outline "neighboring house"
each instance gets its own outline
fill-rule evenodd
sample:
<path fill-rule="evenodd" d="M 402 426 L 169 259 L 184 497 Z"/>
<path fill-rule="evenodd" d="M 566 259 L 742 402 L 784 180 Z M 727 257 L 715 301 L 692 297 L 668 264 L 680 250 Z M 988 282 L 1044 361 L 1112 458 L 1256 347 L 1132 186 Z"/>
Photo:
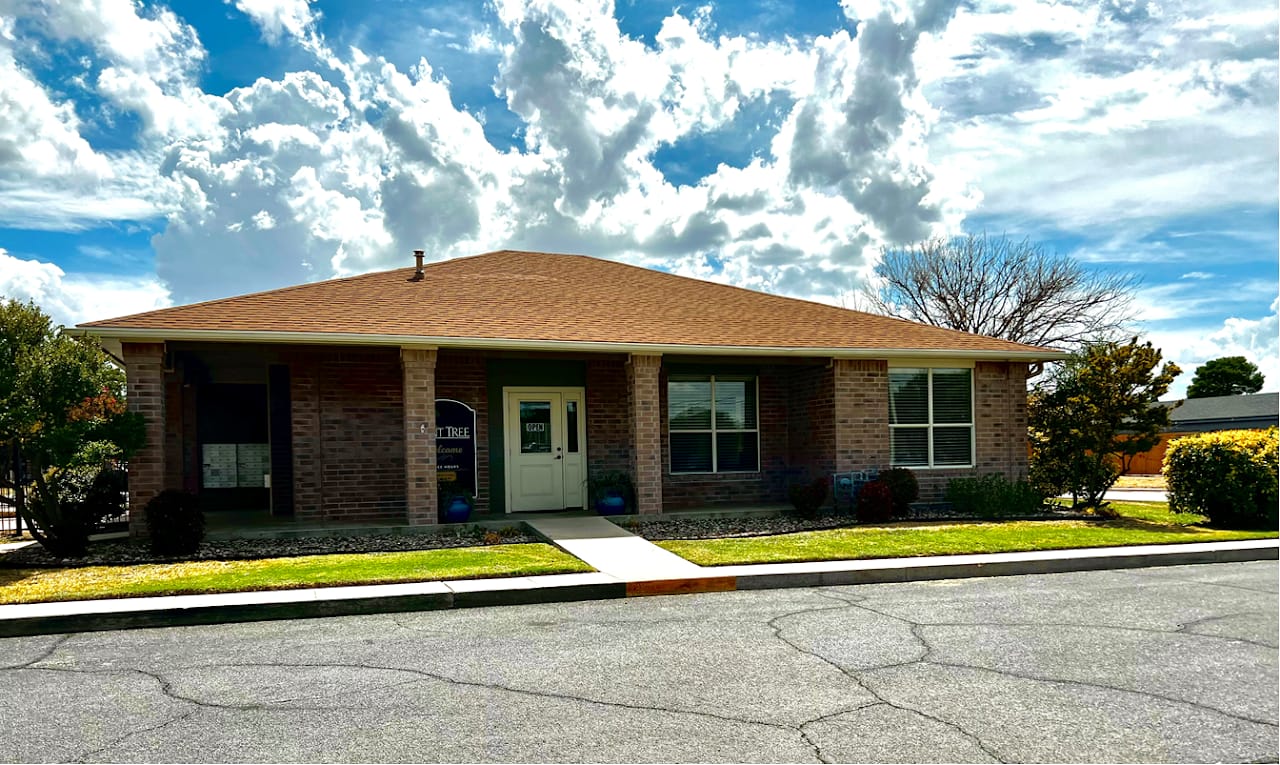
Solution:
<path fill-rule="evenodd" d="M 1190 434 L 1227 430 L 1254 429 L 1259 430 L 1277 426 L 1280 415 L 1280 394 L 1273 393 L 1252 394 L 1188 399 L 1172 402 L 1160 402 L 1158 405 L 1172 408 L 1169 427 L 1162 432 L 1159 443 L 1149 451 L 1136 455 L 1129 466 L 1127 474 L 1161 474 L 1164 455 L 1171 440 Z"/>
<path fill-rule="evenodd" d="M 437 522 L 437 480 L 442 476 L 475 487 L 479 512 L 508 513 L 582 507 L 587 476 L 620 469 L 634 477 L 640 514 L 711 505 L 785 503 L 789 484 L 810 476 L 902 465 L 917 469 L 925 496 L 937 496 L 951 477 L 992 472 L 1021 477 L 1026 471 L 1026 382 L 1029 365 L 1065 356 L 1051 350 L 722 285 L 583 256 L 499 251 L 420 266 L 280 289 L 80 325 L 123 361 L 128 375 L 128 406 L 147 416 L 148 444 L 130 463 L 130 504 L 135 531 L 142 529 L 142 505 L 158 491 L 172 487 L 198 492 L 205 508 L 251 508 L 308 521 L 428 524 Z"/>

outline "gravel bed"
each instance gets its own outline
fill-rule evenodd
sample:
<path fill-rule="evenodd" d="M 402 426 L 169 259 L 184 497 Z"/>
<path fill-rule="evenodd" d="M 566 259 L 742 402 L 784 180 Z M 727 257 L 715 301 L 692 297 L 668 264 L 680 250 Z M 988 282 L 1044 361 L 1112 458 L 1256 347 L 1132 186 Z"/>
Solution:
<path fill-rule="evenodd" d="M 152 554 L 146 542 L 127 539 L 94 542 L 90 544 L 88 557 L 76 559 L 64 559 L 53 556 L 37 543 L 0 555 L 0 568 L 43 567 L 73 567 L 193 561 L 238 560 L 343 553 L 391 552 L 455 548 L 491 544 L 510 544 L 544 541 L 519 526 L 488 534 L 483 530 L 472 528 L 436 533 L 356 536 L 325 536 L 289 538 L 220 540 L 203 542 L 192 556 L 166 557 Z"/>
<path fill-rule="evenodd" d="M 859 526 L 850 514 L 828 512 L 808 520 L 797 515 L 749 516 L 732 518 L 718 517 L 669 517 L 648 519 L 630 518 L 615 520 L 618 525 L 647 540 L 656 541 L 769 536 L 799 532 Z M 913 508 L 908 516 L 899 521 L 940 521 L 944 520 L 965 521 L 984 520 L 936 508 Z M 1097 517 L 1070 510 L 1047 510 L 1044 514 L 997 519 L 1002 521 L 1017 520 L 1097 520 Z"/>

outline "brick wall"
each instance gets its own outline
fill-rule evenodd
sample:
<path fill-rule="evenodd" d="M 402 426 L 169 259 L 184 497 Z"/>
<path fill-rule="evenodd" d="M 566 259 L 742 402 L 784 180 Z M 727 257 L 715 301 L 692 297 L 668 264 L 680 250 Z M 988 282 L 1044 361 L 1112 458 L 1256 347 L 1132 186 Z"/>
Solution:
<path fill-rule="evenodd" d="M 397 424 L 402 426 L 404 435 L 402 473 L 404 477 L 404 489 L 407 500 L 407 519 L 410 526 L 436 523 L 438 519 L 435 443 L 436 436 L 434 403 L 436 396 L 435 386 L 437 354 L 436 350 L 403 349 L 401 353 L 403 408 L 400 413 L 402 418 Z"/>
<path fill-rule="evenodd" d="M 889 463 L 888 382 L 888 368 L 886 360 L 836 359 L 832 362 L 835 454 L 834 452 L 835 472 L 887 467 Z"/>
<path fill-rule="evenodd" d="M 406 501 L 402 379 L 396 350 L 316 350 L 288 352 L 292 414 L 295 516 L 300 520 L 380 523 L 405 521 Z"/>
<path fill-rule="evenodd" d="M 461 401 L 476 410 L 477 490 L 475 510 L 479 512 L 487 512 L 489 508 L 489 485 L 490 467 L 489 444 L 489 413 L 485 361 L 484 355 L 443 350 L 438 353 L 436 369 L 436 397 Z"/>
<path fill-rule="evenodd" d="M 661 356 L 632 354 L 626 367 L 629 395 L 628 402 L 631 415 L 632 475 L 636 494 L 637 512 L 641 514 L 660 514 L 663 509 L 663 472 L 661 460 L 661 436 L 660 379 Z"/>
<path fill-rule="evenodd" d="M 788 397 L 788 460 L 795 473 L 793 480 L 798 481 L 831 474 L 835 469 L 834 368 L 825 365 L 817 367 L 797 367 L 790 370 Z"/>
<path fill-rule="evenodd" d="M 130 533 L 135 536 L 146 535 L 145 504 L 165 487 L 166 473 L 166 436 L 165 391 L 163 369 L 164 347 L 163 343 L 123 343 L 122 358 L 126 368 L 127 384 L 127 408 L 144 417 L 146 441 L 144 446 L 129 462 L 129 491 Z"/>
<path fill-rule="evenodd" d="M 615 471 L 631 471 L 630 415 L 626 363 L 623 357 L 589 359 L 586 364 L 586 401 L 587 465 L 589 477 Z"/>

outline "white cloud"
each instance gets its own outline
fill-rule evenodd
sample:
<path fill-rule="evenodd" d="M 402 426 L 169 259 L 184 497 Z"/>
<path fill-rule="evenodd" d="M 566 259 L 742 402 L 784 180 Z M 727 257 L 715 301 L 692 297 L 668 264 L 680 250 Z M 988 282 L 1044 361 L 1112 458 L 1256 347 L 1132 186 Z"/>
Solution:
<path fill-rule="evenodd" d="M 316 18 L 310 7 L 312 0 L 235 0 L 234 4 L 237 9 L 249 16 L 260 29 L 264 38 L 273 43 L 278 42 L 285 36 L 302 37 L 314 25 Z"/>
<path fill-rule="evenodd" d="M 77 323 L 165 307 L 172 304 L 168 290 L 154 278 L 124 278 L 110 275 L 78 274 L 69 276 L 57 265 L 33 259 L 23 259 L 10 255 L 4 248 L 0 248 L 0 299 L 32 300 L 52 317 L 56 323 L 71 326 Z"/>
<path fill-rule="evenodd" d="M 835 302 L 866 275 L 883 245 L 954 231 L 975 208 L 1006 221 L 1033 220 L 1046 229 L 1087 226 L 1097 241 L 1076 256 L 1105 263 L 1184 257 L 1175 247 L 1142 241 L 1160 222 L 1233 204 L 1273 205 L 1276 197 L 1275 12 L 1244 1 L 1205 14 L 1190 8 L 1146 19 L 1134 4 L 1122 20 L 1113 4 L 924 0 L 843 3 L 856 35 L 841 30 L 801 40 L 719 33 L 707 8 L 669 14 L 648 44 L 623 33 L 608 0 L 499 0 L 483 25 L 448 30 L 446 36 L 495 69 L 493 86 L 518 125 L 516 146 L 499 148 L 432 61 L 396 66 L 376 50 L 328 45 L 306 0 L 233 0 L 269 41 L 287 47 L 291 72 L 220 95 L 199 88 L 207 54 L 194 28 L 162 6 L 118 0 L 13 5 L 31 40 L 0 41 L 0 107 L 16 116 L 0 123 L 0 225 L 69 229 L 95 221 L 167 216 L 168 226 L 153 241 L 159 276 L 183 302 L 403 264 L 419 246 L 436 259 L 506 246 L 584 252 L 761 289 Z M 67 41 L 89 50 L 81 85 L 107 101 L 107 114 L 137 114 L 144 128 L 128 151 L 96 152 L 84 139 L 72 99 L 37 81 L 23 61 Z M 676 183 L 664 176 L 657 159 L 712 139 L 735 142 L 739 118 L 764 104 L 771 116 L 748 156 Z M 1173 318 L 1171 304 L 1209 316 L 1214 307 L 1189 295 L 1155 291 L 1141 297 L 1152 316 Z M 5 129 L 21 120 L 9 139 L 18 162 L 53 175 L 5 174 Z"/>
<path fill-rule="evenodd" d="M 1228 317 L 1219 326 L 1172 330 L 1151 330 L 1144 336 L 1163 350 L 1165 359 L 1177 363 L 1184 372 L 1175 381 L 1166 399 L 1182 398 L 1197 368 L 1206 361 L 1225 356 L 1243 356 L 1256 365 L 1265 376 L 1264 391 L 1276 391 L 1280 387 L 1280 297 L 1270 304 L 1269 314 L 1256 318 Z"/>
<path fill-rule="evenodd" d="M 927 94 L 947 115 L 931 142 L 946 171 L 968 178 L 984 190 L 983 213 L 1028 221 L 1050 221 L 1061 229 L 1106 226 L 1126 227 L 1143 218 L 1169 220 L 1187 214 L 1242 205 L 1274 205 L 1277 198 L 1277 17 L 1273 3 L 1242 2 L 1224 12 L 1220 3 L 1207 9 L 1176 4 L 1160 13 L 1152 6 L 1081 2 L 1008 4 L 982 0 L 962 8 L 942 34 L 923 40 L 920 61 Z"/>

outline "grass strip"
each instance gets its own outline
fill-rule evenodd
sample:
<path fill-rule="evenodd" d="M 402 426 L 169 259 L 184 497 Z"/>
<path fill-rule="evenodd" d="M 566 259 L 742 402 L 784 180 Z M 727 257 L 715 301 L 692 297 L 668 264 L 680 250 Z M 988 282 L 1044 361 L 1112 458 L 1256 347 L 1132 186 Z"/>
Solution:
<path fill-rule="evenodd" d="M 254 560 L 212 561 L 55 569 L 0 569 L 0 604 L 187 594 L 198 594 L 514 576 L 593 571 L 588 565 L 548 544 L 530 543 L 401 552 L 317 555 Z"/>
<path fill-rule="evenodd" d="M 709 566 L 740 564 L 909 557 L 1045 550 L 1275 538 L 1276 531 L 1241 531 L 1210 529 L 1186 524 L 1203 517 L 1170 513 L 1164 503 L 1112 503 L 1124 517 L 1107 521 L 984 521 L 892 524 L 795 533 L 765 537 L 663 541 L 656 544 L 698 565 Z"/>

